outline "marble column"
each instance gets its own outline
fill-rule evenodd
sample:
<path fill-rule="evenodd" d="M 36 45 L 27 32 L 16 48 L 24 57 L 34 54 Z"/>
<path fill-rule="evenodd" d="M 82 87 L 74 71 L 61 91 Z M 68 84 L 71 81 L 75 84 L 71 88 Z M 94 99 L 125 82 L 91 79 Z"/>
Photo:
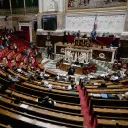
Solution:
<path fill-rule="evenodd" d="M 42 13 L 43 11 L 43 0 L 38 0 L 39 9 L 39 13 Z"/>
<path fill-rule="evenodd" d="M 61 12 L 65 12 L 65 0 L 59 0 L 58 3 L 60 13 Z"/>
<path fill-rule="evenodd" d="M 42 20 L 41 22 L 42 16 L 44 14 L 39 14 L 41 13 L 37 14 L 37 19 L 38 25 L 38 29 L 42 29 Z"/>
<path fill-rule="evenodd" d="M 126 31 L 128 36 L 128 12 L 127 10 L 126 17 L 124 27 L 124 32 L 123 30 L 124 34 Z"/>

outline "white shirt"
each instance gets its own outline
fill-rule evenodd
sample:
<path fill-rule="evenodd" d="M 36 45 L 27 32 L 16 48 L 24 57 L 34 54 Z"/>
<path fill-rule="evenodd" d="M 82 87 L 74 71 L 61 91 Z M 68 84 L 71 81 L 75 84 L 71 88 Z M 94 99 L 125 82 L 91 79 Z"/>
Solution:
<path fill-rule="evenodd" d="M 21 73 L 23 71 L 20 69 L 16 69 L 18 70 L 16 71 Z"/>
<path fill-rule="evenodd" d="M 43 76 L 42 71 L 40 74 L 41 79 Z"/>
<path fill-rule="evenodd" d="M 92 83 L 95 85 L 99 85 L 99 83 Z"/>
<path fill-rule="evenodd" d="M 47 86 L 48 86 L 49 82 L 48 81 L 44 81 L 44 85 Z"/>
<path fill-rule="evenodd" d="M 52 84 L 48 84 L 47 86 L 48 88 L 52 88 Z"/>
<path fill-rule="evenodd" d="M 118 80 L 118 76 L 113 76 L 112 74 L 111 79 L 114 80 Z"/>
<path fill-rule="evenodd" d="M 72 89 L 71 85 L 69 85 L 67 89 L 70 90 Z"/>

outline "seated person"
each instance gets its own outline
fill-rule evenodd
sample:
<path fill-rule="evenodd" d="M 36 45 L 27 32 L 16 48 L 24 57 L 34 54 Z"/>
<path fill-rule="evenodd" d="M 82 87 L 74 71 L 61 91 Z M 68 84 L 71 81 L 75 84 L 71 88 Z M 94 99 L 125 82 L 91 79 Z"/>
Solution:
<path fill-rule="evenodd" d="M 99 84 L 98 88 L 106 88 L 107 86 L 105 82 L 106 81 L 102 81 L 100 85 Z"/>
<path fill-rule="evenodd" d="M 49 106 L 55 106 L 56 104 L 56 103 L 53 99 L 49 98 L 48 105 Z"/>
<path fill-rule="evenodd" d="M 72 66 L 70 66 L 68 70 L 68 75 L 74 75 L 75 71 L 75 68 Z"/>
<path fill-rule="evenodd" d="M 30 68 L 31 71 L 35 71 L 36 70 L 32 65 Z"/>
<path fill-rule="evenodd" d="M 56 104 L 56 103 L 53 99 L 48 96 L 46 96 L 42 99 L 41 100 L 43 101 L 41 101 L 44 105 L 49 106 L 55 106 Z"/>
<path fill-rule="evenodd" d="M 18 81 L 18 77 L 19 79 L 18 75 L 16 76 L 12 76 L 9 74 L 6 76 L 8 81 L 10 81 L 11 84 L 13 84 Z"/>
<path fill-rule="evenodd" d="M 6 84 L 1 86 L 0 87 L 0 93 L 4 93 L 6 89 L 8 89 L 9 86 Z"/>
<path fill-rule="evenodd" d="M 57 62 L 56 64 L 56 68 L 59 68 L 60 66 L 60 62 Z"/>
<path fill-rule="evenodd" d="M 14 50 L 17 50 L 17 46 L 14 42 L 13 46 Z"/>
<path fill-rule="evenodd" d="M 118 71 L 117 74 L 118 77 L 122 79 L 127 76 L 126 75 L 123 71 Z"/>
<path fill-rule="evenodd" d="M 27 55 L 28 53 L 28 52 L 25 48 L 23 51 L 23 54 Z"/>
<path fill-rule="evenodd" d="M 17 67 L 14 65 L 13 67 L 12 65 L 12 70 L 17 71 Z"/>
<path fill-rule="evenodd" d="M 87 34 L 86 33 L 81 37 L 83 38 L 87 38 Z"/>
<path fill-rule="evenodd" d="M 49 83 L 48 81 L 44 81 L 44 85 L 47 87 Z"/>
<path fill-rule="evenodd" d="M 17 72 L 22 74 L 24 72 L 19 68 L 17 68 Z"/>
<path fill-rule="evenodd" d="M 111 82 L 118 83 L 119 82 L 119 78 L 115 72 L 111 77 L 111 79 L 110 77 Z"/>
<path fill-rule="evenodd" d="M 56 81 L 57 81 L 57 76 L 53 77 L 53 80 Z"/>
<path fill-rule="evenodd" d="M 75 85 L 73 80 L 71 80 L 71 84 L 72 90 L 75 89 Z"/>
<path fill-rule="evenodd" d="M 119 123 L 116 123 L 116 128 L 121 128 L 119 125 Z"/>
<path fill-rule="evenodd" d="M 0 64 L 0 68 L 3 68 L 4 66 L 1 62 Z"/>
<path fill-rule="evenodd" d="M 17 97 L 14 101 L 15 104 L 19 104 L 20 103 L 20 99 L 18 98 Z"/>
<path fill-rule="evenodd" d="M 67 76 L 66 79 L 67 82 L 71 82 L 71 76 Z"/>
<path fill-rule="evenodd" d="M 36 75 L 38 80 L 40 80 L 44 77 L 43 76 L 42 72 L 38 72 Z"/>
<path fill-rule="evenodd" d="M 127 91 L 124 95 L 127 100 L 128 100 L 128 93 Z"/>
<path fill-rule="evenodd" d="M 109 76 L 105 76 L 104 79 L 105 81 L 109 81 L 110 79 L 110 77 Z"/>
<path fill-rule="evenodd" d="M 79 61 L 75 61 L 74 63 L 75 65 L 79 65 Z"/>
<path fill-rule="evenodd" d="M 65 88 L 65 89 L 70 90 L 72 90 L 72 86 L 70 85 L 66 87 Z"/>
<path fill-rule="evenodd" d="M 34 80 L 35 80 L 34 76 L 31 74 L 27 72 L 26 75 L 28 77 L 29 81 Z"/>
<path fill-rule="evenodd" d="M 3 67 L 4 71 L 7 72 L 9 68 L 7 65 Z"/>
<path fill-rule="evenodd" d="M 52 91 L 52 87 L 53 85 L 52 84 L 48 84 L 47 88 L 48 86 L 48 91 Z"/>
<path fill-rule="evenodd" d="M 4 49 L 4 47 L 1 43 L 0 45 L 0 49 Z"/>
<path fill-rule="evenodd" d="M 47 79 L 51 76 L 47 74 L 44 74 L 44 78 Z"/>

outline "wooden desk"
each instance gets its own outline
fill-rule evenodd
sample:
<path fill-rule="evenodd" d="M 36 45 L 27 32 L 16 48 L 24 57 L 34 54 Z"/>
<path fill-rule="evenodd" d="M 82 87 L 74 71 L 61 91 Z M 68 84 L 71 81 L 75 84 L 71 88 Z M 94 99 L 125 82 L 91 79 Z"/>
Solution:
<path fill-rule="evenodd" d="M 81 125 L 83 122 L 83 117 L 82 115 L 76 116 L 69 113 L 60 113 L 59 111 L 55 110 L 46 109 L 42 109 L 39 107 L 29 105 L 31 104 L 23 103 L 24 105 L 28 105 L 28 107 L 26 108 L 20 106 L 23 104 L 19 103 L 21 104 L 14 104 L 11 102 L 13 101 L 4 97 L 3 96 L 0 100 L 0 101 L 2 104 L 3 106 L 3 103 L 7 105 L 8 107 L 8 111 L 10 107 L 11 108 L 15 108 L 15 111 L 20 111 L 20 112 L 24 111 L 22 112 L 26 111 L 28 114 L 33 115 L 36 117 L 37 113 L 38 115 L 38 117 L 43 118 L 41 117 L 46 117 L 46 119 L 50 119 L 50 120 L 52 119 L 56 121 L 57 120 L 59 122 L 65 123 L 69 123 L 70 122 L 72 124 L 76 125 L 80 123 Z M 61 117 L 60 117 L 59 115 L 61 115 Z M 61 118 L 61 120 L 59 119 Z"/>
<path fill-rule="evenodd" d="M 113 118 L 113 121 L 116 117 L 120 117 L 122 120 L 124 118 L 128 120 L 127 116 L 128 118 L 128 110 L 126 109 L 116 109 L 112 108 L 114 109 L 106 108 L 97 108 L 93 107 L 92 117 L 91 120 L 93 124 L 93 122 L 95 117 L 97 117 L 97 115 L 109 117 Z"/>
<path fill-rule="evenodd" d="M 16 76 L 19 74 L 10 69 L 8 69 L 8 72 Z M 24 76 L 21 75 L 18 77 L 26 81 L 29 79 Z"/>
<path fill-rule="evenodd" d="M 103 93 L 101 92 L 108 93 L 113 93 L 126 92 L 128 91 L 128 88 L 123 88 L 119 89 L 92 89 L 94 90 L 90 89 L 85 90 L 89 93 Z"/>
<path fill-rule="evenodd" d="M 73 92 L 70 90 L 71 91 L 62 90 L 52 89 L 53 94 L 54 93 L 58 93 L 67 95 L 78 96 L 79 93 L 77 92 Z M 41 91 L 41 90 L 46 91 L 48 91 L 48 89 L 42 86 L 36 85 L 30 83 L 24 82 L 23 85 L 33 88 L 34 88 Z"/>
<path fill-rule="evenodd" d="M 70 83 L 58 82 L 50 81 L 49 79 L 47 80 L 36 81 L 32 81 L 36 84 L 38 84 L 38 82 L 41 82 L 48 81 L 48 83 L 53 84 L 51 85 L 62 86 L 66 87 L 70 85 Z"/>
<path fill-rule="evenodd" d="M 106 108 L 95 108 L 94 106 L 93 110 L 94 114 L 98 114 L 102 115 L 102 113 L 107 114 L 108 116 L 109 113 L 113 115 L 114 116 L 113 114 L 120 114 L 120 117 L 122 114 L 122 117 L 128 117 L 128 110 L 126 109 L 116 109 L 112 108 L 114 109 Z"/>
<path fill-rule="evenodd" d="M 78 94 L 75 96 L 76 95 L 73 96 L 72 94 L 76 94 L 76 92 L 71 92 L 70 91 L 68 96 L 67 94 L 69 93 L 66 94 L 61 93 L 57 93 L 57 91 L 55 92 L 45 91 L 45 90 L 41 88 L 41 90 L 39 87 L 32 85 L 34 86 L 30 85 L 23 86 L 17 85 L 15 85 L 16 90 L 22 92 L 27 93 L 31 95 L 35 94 L 35 95 L 40 97 L 41 96 L 48 95 L 48 96 L 53 98 L 55 100 L 67 102 L 74 103 L 78 103 L 79 105 L 80 101 Z M 71 93 L 71 95 L 69 94 Z"/>
<path fill-rule="evenodd" d="M 105 87 L 107 90 L 109 88 L 114 89 L 123 88 L 125 86 L 121 85 L 107 85 L 109 86 Z M 95 86 L 91 85 L 85 85 L 85 88 L 88 89 L 98 89 L 98 86 L 94 85 Z M 104 88 L 103 88 L 103 89 L 104 89 Z"/>
<path fill-rule="evenodd" d="M 51 75 L 52 75 L 56 76 L 57 74 L 57 73 L 48 69 L 46 69 L 45 72 Z"/>
<path fill-rule="evenodd" d="M 102 119 L 98 118 L 97 121 L 97 128 L 103 128 L 103 126 L 110 127 L 114 128 L 116 125 L 117 122 L 120 126 L 121 124 L 121 128 L 127 128 L 128 126 L 128 121 L 122 120 L 117 120 L 113 119 L 115 120 L 109 119 Z"/>
<path fill-rule="evenodd" d="M 36 100 L 40 97 L 35 96 L 31 95 L 33 96 L 23 93 L 13 90 L 9 89 L 7 91 L 6 89 L 6 94 L 10 94 L 12 91 L 12 96 L 22 100 L 28 103 L 30 103 L 34 105 L 38 105 L 39 106 L 44 107 L 46 106 L 41 106 L 43 105 Z M 54 107 L 54 108 L 52 106 L 52 109 L 55 109 L 57 110 L 69 112 L 80 114 L 81 108 L 79 104 L 65 103 L 66 102 L 55 101 L 57 102 L 55 106 Z M 47 108 L 49 108 L 48 105 Z"/>

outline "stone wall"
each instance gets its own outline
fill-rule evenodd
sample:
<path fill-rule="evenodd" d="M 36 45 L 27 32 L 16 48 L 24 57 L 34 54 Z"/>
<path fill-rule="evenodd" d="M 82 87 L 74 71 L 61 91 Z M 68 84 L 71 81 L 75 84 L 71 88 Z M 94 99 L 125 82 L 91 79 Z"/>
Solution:
<path fill-rule="evenodd" d="M 37 17 L 34 13 L 34 15 L 30 14 L 32 15 L 27 15 L 13 16 L 12 19 L 12 26 L 16 26 L 16 27 L 18 31 L 18 23 L 16 22 L 21 21 L 28 21 L 32 22 L 33 25 L 34 18 L 35 19 L 37 19 Z M 32 25 L 32 30 L 33 40 L 35 43 L 36 39 L 36 32 L 34 30 L 34 26 Z"/>
<path fill-rule="evenodd" d="M 126 16 L 124 28 L 124 32 L 128 32 L 128 12 L 127 10 L 127 15 Z"/>
<path fill-rule="evenodd" d="M 6 19 L 5 21 L 5 16 L 1 16 L 3 17 L 0 17 L 0 29 L 4 29 L 5 27 L 5 25 L 8 29 L 12 28 L 12 17 L 10 16 L 6 18 Z"/>

